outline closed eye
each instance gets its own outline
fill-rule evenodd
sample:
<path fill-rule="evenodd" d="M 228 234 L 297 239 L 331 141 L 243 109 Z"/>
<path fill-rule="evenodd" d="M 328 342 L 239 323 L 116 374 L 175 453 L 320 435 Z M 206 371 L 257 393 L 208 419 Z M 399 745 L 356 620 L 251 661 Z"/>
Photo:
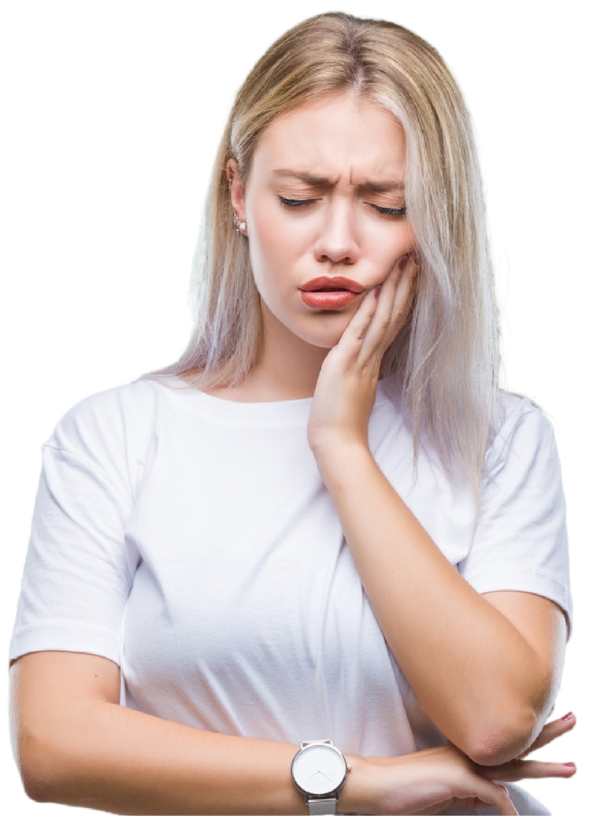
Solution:
<path fill-rule="evenodd" d="M 401 210 L 394 210 L 389 207 L 380 207 L 376 204 L 371 205 L 383 216 L 405 216 L 406 212 L 406 208 L 402 206 Z"/>
<path fill-rule="evenodd" d="M 370 207 L 372 207 L 382 216 L 397 216 L 401 217 L 405 215 L 407 211 L 405 206 L 398 210 L 391 207 L 380 207 L 376 204 L 371 204 Z M 307 207 L 317 201 L 317 199 L 287 199 L 280 195 L 279 200 L 286 207 Z"/>
<path fill-rule="evenodd" d="M 279 200 L 281 204 L 287 207 L 303 207 L 308 206 L 316 202 L 318 199 L 296 199 L 279 196 Z"/>

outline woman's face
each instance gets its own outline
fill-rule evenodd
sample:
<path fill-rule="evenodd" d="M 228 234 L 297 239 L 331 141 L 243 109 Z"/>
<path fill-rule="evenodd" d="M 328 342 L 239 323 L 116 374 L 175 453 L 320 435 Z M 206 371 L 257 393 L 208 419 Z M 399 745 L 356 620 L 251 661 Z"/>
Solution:
<path fill-rule="evenodd" d="M 232 178 L 232 204 L 240 219 L 246 222 L 252 270 L 260 296 L 265 332 L 278 321 L 281 338 L 291 333 L 310 344 L 329 349 L 336 344 L 367 291 L 382 283 L 395 264 L 414 250 L 414 235 L 405 214 L 404 182 L 406 150 L 403 128 L 388 111 L 370 101 L 342 94 L 297 108 L 276 118 L 261 136 L 254 151 L 249 177 L 244 188 L 234 159 L 229 162 L 228 172 Z M 336 287 L 323 296 L 316 290 Z"/>

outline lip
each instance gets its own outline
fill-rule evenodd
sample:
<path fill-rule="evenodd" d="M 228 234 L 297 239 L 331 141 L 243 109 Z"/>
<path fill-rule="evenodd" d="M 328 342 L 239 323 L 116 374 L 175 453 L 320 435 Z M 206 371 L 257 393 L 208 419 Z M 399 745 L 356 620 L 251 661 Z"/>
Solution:
<path fill-rule="evenodd" d="M 359 294 L 364 290 L 364 287 L 355 281 L 344 277 L 329 277 L 323 276 L 307 282 L 300 288 L 304 292 L 331 291 L 336 290 L 340 292 L 347 291 L 350 293 Z"/>
<path fill-rule="evenodd" d="M 335 290 L 327 291 L 301 291 L 301 297 L 304 303 L 309 307 L 321 310 L 333 310 L 343 308 L 359 297 L 359 293 L 352 292 L 351 290 Z"/>

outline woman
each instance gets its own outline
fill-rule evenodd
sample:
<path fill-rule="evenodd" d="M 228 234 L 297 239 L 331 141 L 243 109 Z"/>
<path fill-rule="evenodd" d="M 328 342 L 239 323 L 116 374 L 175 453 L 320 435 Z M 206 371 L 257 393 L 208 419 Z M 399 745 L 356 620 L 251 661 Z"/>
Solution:
<path fill-rule="evenodd" d="M 497 392 L 497 324 L 478 170 L 467 115 L 458 90 L 439 56 L 422 40 L 398 26 L 331 13 L 302 23 L 282 37 L 257 64 L 238 95 L 218 154 L 199 257 L 204 275 L 198 325 L 188 350 L 173 368 L 88 399 L 65 416 L 44 448 L 44 468 L 12 649 L 16 743 L 24 782 L 30 797 L 127 813 L 435 813 L 457 807 L 503 814 L 546 812 L 522 790 L 493 783 L 531 776 L 571 776 L 573 766 L 523 762 L 518 759 L 572 727 L 574 717 L 545 725 L 558 687 L 570 613 L 563 501 L 553 431 L 539 410 L 523 399 Z"/>

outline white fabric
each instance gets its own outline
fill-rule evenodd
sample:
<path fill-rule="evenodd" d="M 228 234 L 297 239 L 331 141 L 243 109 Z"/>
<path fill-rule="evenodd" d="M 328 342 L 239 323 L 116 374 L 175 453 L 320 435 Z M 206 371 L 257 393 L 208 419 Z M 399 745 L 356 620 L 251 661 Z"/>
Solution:
<path fill-rule="evenodd" d="M 122 666 L 123 704 L 170 720 L 226 733 L 286 741 L 330 738 L 346 754 L 394 756 L 445 741 L 419 704 L 392 657 L 365 596 L 329 493 L 321 480 L 305 436 L 311 399 L 271 403 L 237 403 L 144 380 L 89 397 L 66 415 L 43 448 L 43 469 L 10 657 L 41 650 L 79 651 L 105 656 Z M 571 615 L 564 502 L 557 454 L 550 422 L 528 400 L 502 394 L 505 421 L 487 456 L 480 512 L 477 516 L 470 494 L 454 494 L 439 467 L 422 455 L 414 483 L 411 439 L 380 382 L 369 430 L 370 447 L 381 469 L 447 557 L 477 591 L 521 590 L 549 597 Z"/>

